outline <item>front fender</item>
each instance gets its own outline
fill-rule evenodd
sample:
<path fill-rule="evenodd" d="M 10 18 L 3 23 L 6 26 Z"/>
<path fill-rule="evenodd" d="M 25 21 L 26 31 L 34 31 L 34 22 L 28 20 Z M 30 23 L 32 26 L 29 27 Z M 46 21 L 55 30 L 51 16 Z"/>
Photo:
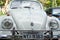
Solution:
<path fill-rule="evenodd" d="M 49 25 L 50 21 L 52 20 L 56 20 L 58 22 L 59 28 L 56 30 L 60 29 L 60 20 L 59 22 L 58 18 L 51 16 L 53 17 L 49 17 L 48 15 L 47 19 L 46 28 L 48 30 L 50 30 Z"/>

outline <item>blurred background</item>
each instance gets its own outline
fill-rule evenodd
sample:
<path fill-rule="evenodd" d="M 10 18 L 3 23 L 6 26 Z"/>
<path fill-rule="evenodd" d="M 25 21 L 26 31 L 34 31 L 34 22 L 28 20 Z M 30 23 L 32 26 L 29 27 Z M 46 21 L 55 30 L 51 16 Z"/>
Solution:
<path fill-rule="evenodd" d="M 60 7 L 60 0 L 37 0 L 43 4 L 44 10 L 49 9 L 47 8 L 51 8 Z M 7 8 L 6 8 L 9 3 L 11 0 L 0 0 L 0 16 L 3 15 L 7 14 L 6 13 Z"/>

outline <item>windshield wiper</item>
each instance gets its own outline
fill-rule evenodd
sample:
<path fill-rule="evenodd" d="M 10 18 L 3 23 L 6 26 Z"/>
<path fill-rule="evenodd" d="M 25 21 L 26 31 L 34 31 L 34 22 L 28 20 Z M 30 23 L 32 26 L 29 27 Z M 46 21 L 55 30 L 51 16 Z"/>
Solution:
<path fill-rule="evenodd" d="M 32 8 L 27 6 L 26 6 L 23 8 Z"/>
<path fill-rule="evenodd" d="M 17 7 L 11 7 L 11 9 L 17 9 Z"/>

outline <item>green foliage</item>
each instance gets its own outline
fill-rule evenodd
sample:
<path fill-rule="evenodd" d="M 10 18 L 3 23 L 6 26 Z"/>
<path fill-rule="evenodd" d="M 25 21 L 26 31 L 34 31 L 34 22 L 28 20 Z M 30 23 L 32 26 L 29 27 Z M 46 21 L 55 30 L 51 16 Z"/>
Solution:
<path fill-rule="evenodd" d="M 49 8 L 50 6 L 51 8 L 51 3 L 52 5 L 51 1 L 47 0 L 49 1 L 45 2 L 44 6 Z"/>
<path fill-rule="evenodd" d="M 60 0 L 56 0 L 57 4 L 57 6 L 60 6 Z"/>
<path fill-rule="evenodd" d="M 0 8 L 1 6 L 0 16 L 3 15 L 4 15 L 6 14 L 2 12 L 2 8 L 5 4 L 5 1 L 7 0 L 0 0 Z"/>
<path fill-rule="evenodd" d="M 0 0 L 0 7 L 4 6 L 5 2 L 5 0 Z"/>
<path fill-rule="evenodd" d="M 4 14 L 1 10 L 0 12 L 0 16 L 3 15 L 7 14 L 5 12 Z"/>
<path fill-rule="evenodd" d="M 60 6 L 60 0 L 45 0 L 47 1 L 43 4 L 45 9 L 49 8 L 56 7 Z"/>

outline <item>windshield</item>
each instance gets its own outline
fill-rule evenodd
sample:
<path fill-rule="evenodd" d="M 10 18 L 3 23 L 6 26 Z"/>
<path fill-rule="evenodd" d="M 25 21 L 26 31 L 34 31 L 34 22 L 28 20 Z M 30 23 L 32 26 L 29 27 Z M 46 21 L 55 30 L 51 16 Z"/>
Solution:
<path fill-rule="evenodd" d="M 18 1 L 13 1 L 10 6 L 13 10 L 13 8 L 18 8 L 20 6 L 20 2 Z"/>
<path fill-rule="evenodd" d="M 38 2 L 32 1 L 14 1 L 12 2 L 10 7 L 12 8 L 10 9 L 14 9 L 22 7 L 27 8 L 41 8 L 41 6 Z"/>

